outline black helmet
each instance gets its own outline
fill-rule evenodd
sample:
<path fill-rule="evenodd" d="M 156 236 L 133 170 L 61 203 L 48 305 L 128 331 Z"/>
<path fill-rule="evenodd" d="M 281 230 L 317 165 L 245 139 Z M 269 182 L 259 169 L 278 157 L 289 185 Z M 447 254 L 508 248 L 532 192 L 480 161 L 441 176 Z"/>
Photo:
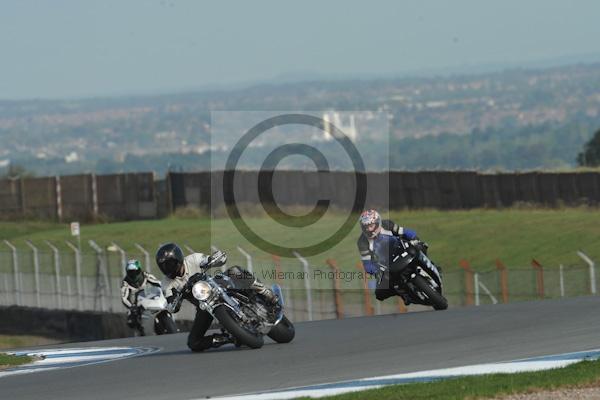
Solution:
<path fill-rule="evenodd" d="M 132 259 L 127 262 L 125 269 L 126 271 L 126 279 L 131 285 L 136 287 L 140 287 L 144 281 L 144 276 L 141 264 L 138 260 Z"/>
<path fill-rule="evenodd" d="M 178 275 L 180 268 L 183 264 L 184 256 L 181 248 L 174 243 L 168 243 L 161 246 L 158 250 L 156 256 L 156 262 L 159 268 L 167 278 L 174 279 Z"/>

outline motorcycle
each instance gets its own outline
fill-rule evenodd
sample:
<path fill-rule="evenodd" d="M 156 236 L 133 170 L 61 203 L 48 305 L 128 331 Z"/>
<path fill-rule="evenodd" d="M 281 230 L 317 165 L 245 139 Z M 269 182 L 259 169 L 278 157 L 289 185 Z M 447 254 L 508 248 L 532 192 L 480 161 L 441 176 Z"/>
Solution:
<path fill-rule="evenodd" d="M 226 275 L 219 272 L 213 276 L 208 275 L 207 271 L 214 266 L 209 264 L 203 268 L 203 272 L 197 273 L 190 277 L 185 287 L 178 295 L 173 305 L 173 309 L 179 305 L 186 294 L 191 294 L 192 302 L 199 308 L 208 312 L 219 321 L 225 333 L 231 335 L 236 346 L 246 345 L 251 348 L 261 348 L 264 343 L 264 334 L 279 343 L 287 343 L 292 341 L 295 335 L 295 329 L 293 325 L 284 314 L 284 305 L 282 292 L 280 286 L 275 284 L 271 287 L 278 299 L 278 303 L 274 305 L 270 304 L 260 295 L 253 290 L 236 287 L 235 281 Z"/>
<path fill-rule="evenodd" d="M 374 244 L 374 252 L 380 271 L 378 275 L 378 286 L 386 274 L 389 276 L 389 283 L 398 295 L 416 304 L 431 306 L 436 310 L 446 310 L 449 303 L 442 293 L 442 279 L 437 268 L 416 244 L 397 237 L 380 235 Z"/>
<path fill-rule="evenodd" d="M 171 313 L 167 308 L 168 304 L 160 287 L 151 284 L 147 284 L 144 289 L 136 293 L 136 304 L 139 311 L 138 322 L 136 329 L 141 336 L 145 336 L 147 331 L 154 330 L 156 335 L 177 333 L 178 329 Z"/>

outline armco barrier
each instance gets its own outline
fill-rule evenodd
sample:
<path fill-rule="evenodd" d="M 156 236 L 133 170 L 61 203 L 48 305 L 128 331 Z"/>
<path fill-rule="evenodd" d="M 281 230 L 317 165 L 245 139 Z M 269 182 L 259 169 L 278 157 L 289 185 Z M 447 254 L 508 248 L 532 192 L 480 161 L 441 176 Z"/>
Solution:
<path fill-rule="evenodd" d="M 83 312 L 77 311 L 11 306 L 7 307 L 0 307 L 0 318 L 2 322 L 0 326 L 0 334 L 17 335 L 25 334 L 45 337 L 68 341 L 85 341 L 121 338 L 133 336 L 133 332 L 126 324 L 125 313 Z M 178 320 L 177 325 L 182 332 L 191 330 L 191 321 L 184 321 Z"/>

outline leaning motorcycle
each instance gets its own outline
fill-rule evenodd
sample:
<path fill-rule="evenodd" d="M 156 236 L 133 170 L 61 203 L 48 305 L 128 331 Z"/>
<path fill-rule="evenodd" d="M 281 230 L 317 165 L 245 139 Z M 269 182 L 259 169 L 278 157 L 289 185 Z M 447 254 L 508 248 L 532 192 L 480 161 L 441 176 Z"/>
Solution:
<path fill-rule="evenodd" d="M 279 285 L 273 284 L 272 289 L 279 299 L 277 304 L 270 304 L 260 295 L 253 290 L 236 287 L 235 281 L 220 272 L 211 277 L 207 272 L 213 266 L 209 264 L 203 268 L 203 272 L 197 273 L 190 277 L 183 291 L 178 294 L 174 304 L 180 303 L 187 292 L 193 297 L 193 303 L 199 308 L 208 312 L 219 321 L 224 331 L 230 334 L 237 346 L 245 345 L 251 348 L 261 348 L 264 343 L 264 334 L 279 343 L 287 343 L 292 341 L 295 335 L 295 329 L 293 325 L 284 314 L 283 296 Z"/>
<path fill-rule="evenodd" d="M 442 280 L 437 268 L 421 250 L 415 244 L 397 237 L 380 235 L 374 243 L 374 252 L 379 269 L 378 278 L 378 284 L 380 284 L 385 274 L 389 275 L 390 288 L 394 289 L 398 295 L 406 298 L 412 303 L 430 306 L 437 310 L 446 310 L 449 303 L 442 293 Z"/>
<path fill-rule="evenodd" d="M 136 294 L 136 304 L 140 312 L 137 330 L 141 336 L 145 336 L 146 332 L 150 331 L 153 329 L 156 335 L 176 333 L 178 330 L 173 317 L 167 308 L 168 303 L 160 287 L 148 284 L 145 288 Z"/>

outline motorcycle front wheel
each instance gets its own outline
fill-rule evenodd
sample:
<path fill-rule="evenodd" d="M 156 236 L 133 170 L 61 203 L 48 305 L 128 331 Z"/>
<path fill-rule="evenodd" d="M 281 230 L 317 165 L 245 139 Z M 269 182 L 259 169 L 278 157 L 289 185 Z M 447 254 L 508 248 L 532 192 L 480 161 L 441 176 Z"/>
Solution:
<path fill-rule="evenodd" d="M 219 321 L 225 329 L 227 331 L 237 339 L 239 343 L 255 349 L 263 346 L 264 342 L 263 336 L 259 333 L 253 332 L 241 326 L 238 321 L 233 311 L 226 306 L 222 305 L 214 308 L 214 315 Z"/>
<path fill-rule="evenodd" d="M 444 310 L 448 308 L 448 303 L 446 298 L 444 297 L 426 282 L 426 280 L 421 276 L 417 275 L 412 280 L 412 282 L 417 288 L 419 290 L 427 296 L 432 307 L 436 310 Z"/>
<path fill-rule="evenodd" d="M 157 335 L 177 333 L 178 329 L 171 315 L 167 312 L 163 311 L 158 314 L 155 319 L 155 332 Z"/>

